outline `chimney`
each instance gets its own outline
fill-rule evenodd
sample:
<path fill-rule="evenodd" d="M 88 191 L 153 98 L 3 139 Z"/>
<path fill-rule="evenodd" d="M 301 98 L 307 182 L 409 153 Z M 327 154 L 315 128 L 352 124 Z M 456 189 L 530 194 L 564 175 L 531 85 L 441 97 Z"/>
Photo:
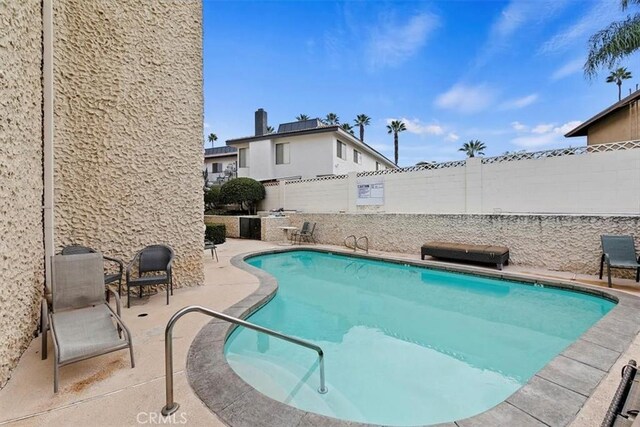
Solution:
<path fill-rule="evenodd" d="M 255 113 L 255 136 L 261 136 L 267 134 L 267 112 L 260 107 Z"/>

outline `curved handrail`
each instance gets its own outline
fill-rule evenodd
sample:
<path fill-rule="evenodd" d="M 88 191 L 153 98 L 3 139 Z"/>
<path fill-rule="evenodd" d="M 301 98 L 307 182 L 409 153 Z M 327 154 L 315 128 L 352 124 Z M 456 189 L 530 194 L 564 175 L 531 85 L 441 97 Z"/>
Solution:
<path fill-rule="evenodd" d="M 165 330 L 165 363 L 166 385 L 166 405 L 162 408 L 161 412 L 163 416 L 168 416 L 174 413 L 178 410 L 179 406 L 173 399 L 173 365 L 172 342 L 172 332 L 174 324 L 183 316 L 191 312 L 197 312 L 257 331 L 313 350 L 317 352 L 319 360 L 320 387 L 317 391 L 321 394 L 325 394 L 328 390 L 325 384 L 324 361 L 324 353 L 322 348 L 313 343 L 290 336 L 281 333 L 222 313 L 199 306 L 186 306 L 174 314 L 169 321 Z"/>
<path fill-rule="evenodd" d="M 369 240 L 367 236 L 360 236 L 356 241 L 355 246 L 361 249 L 366 251 L 367 255 L 368 254 L 369 244 Z M 363 249 L 363 247 L 358 245 L 358 242 L 363 239 L 364 239 L 366 243 L 366 245 Z"/>
<path fill-rule="evenodd" d="M 350 235 L 346 237 L 345 236 L 344 243 L 345 247 L 350 248 L 348 249 L 353 249 L 354 251 L 355 252 L 357 248 L 357 239 L 355 235 Z M 352 238 L 354 243 L 353 246 L 349 246 L 348 241 L 348 240 Z"/>

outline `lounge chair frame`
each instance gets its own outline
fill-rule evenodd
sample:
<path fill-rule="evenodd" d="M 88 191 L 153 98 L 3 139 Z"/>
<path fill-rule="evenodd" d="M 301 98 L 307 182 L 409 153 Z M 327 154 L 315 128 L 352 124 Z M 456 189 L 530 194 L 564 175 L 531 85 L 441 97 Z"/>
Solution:
<path fill-rule="evenodd" d="M 636 269 L 636 274 L 635 281 L 640 283 L 640 260 L 635 249 L 634 239 L 633 235 L 601 235 L 602 252 L 600 260 L 599 279 L 602 280 L 604 266 L 606 263 L 608 280 L 608 287 L 612 288 L 611 271 L 612 268 L 623 269 Z"/>

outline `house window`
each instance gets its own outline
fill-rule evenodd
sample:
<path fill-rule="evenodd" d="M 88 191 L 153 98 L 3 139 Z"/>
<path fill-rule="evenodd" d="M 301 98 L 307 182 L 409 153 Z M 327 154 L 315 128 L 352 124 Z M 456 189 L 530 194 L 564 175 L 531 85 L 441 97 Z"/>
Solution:
<path fill-rule="evenodd" d="M 376 169 L 375 169 L 376 171 L 381 170 L 381 166 L 379 162 L 376 162 Z"/>
<path fill-rule="evenodd" d="M 214 173 L 218 173 L 222 172 L 222 163 L 212 163 L 211 166 L 211 172 Z"/>
<path fill-rule="evenodd" d="M 240 148 L 238 151 L 238 158 L 239 168 L 247 168 L 248 166 L 248 148 Z"/>
<path fill-rule="evenodd" d="M 346 160 L 347 158 L 347 148 L 346 144 L 338 140 L 337 143 L 337 157 L 342 158 L 340 159 Z"/>
<path fill-rule="evenodd" d="M 354 149 L 353 152 L 353 159 L 354 163 L 361 164 L 362 162 L 362 154 L 358 151 Z"/>
<path fill-rule="evenodd" d="M 279 143 L 275 145 L 276 151 L 276 165 L 286 164 L 290 164 L 290 154 L 289 143 Z"/>

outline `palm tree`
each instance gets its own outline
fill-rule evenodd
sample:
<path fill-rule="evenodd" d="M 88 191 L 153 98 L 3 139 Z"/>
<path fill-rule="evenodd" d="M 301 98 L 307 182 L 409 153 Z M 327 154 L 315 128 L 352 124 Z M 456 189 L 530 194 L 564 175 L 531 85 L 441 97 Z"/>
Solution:
<path fill-rule="evenodd" d="M 333 125 L 340 124 L 339 117 L 334 113 L 328 113 L 326 116 L 325 120 L 326 124 L 331 125 Z"/>
<path fill-rule="evenodd" d="M 270 134 L 274 133 L 275 131 L 276 130 L 272 127 L 274 126 L 267 126 L 267 133 Z"/>
<path fill-rule="evenodd" d="M 626 67 L 619 67 L 618 69 L 612 70 L 606 80 L 607 83 L 616 83 L 618 87 L 618 97 L 621 101 L 621 91 L 622 81 L 628 79 L 632 78 L 632 74 L 628 71 Z"/>
<path fill-rule="evenodd" d="M 346 131 L 353 135 L 354 135 L 354 133 L 353 126 L 347 123 L 344 123 L 340 125 L 341 128 Z"/>
<path fill-rule="evenodd" d="M 475 157 L 477 155 L 484 155 L 484 151 L 486 148 L 485 144 L 479 140 L 471 140 L 468 142 L 464 143 L 462 147 L 458 150 L 465 152 L 469 158 Z"/>
<path fill-rule="evenodd" d="M 360 134 L 360 139 L 363 143 L 364 141 L 364 126 L 368 126 L 370 123 L 370 117 L 369 117 L 365 114 L 359 114 L 354 121 L 357 126 L 359 126 Z"/>
<path fill-rule="evenodd" d="M 296 117 L 297 122 L 298 121 L 302 121 L 309 120 L 309 116 L 305 114 L 301 114 Z"/>
<path fill-rule="evenodd" d="M 595 77 L 599 68 L 605 66 L 612 70 L 622 59 L 630 55 L 640 48 L 640 13 L 636 13 L 628 16 L 625 20 L 613 22 L 603 29 L 591 36 L 589 43 L 589 51 L 587 59 L 584 66 L 585 75 L 590 78 Z M 621 9 L 625 11 L 628 7 L 630 3 L 635 4 L 640 4 L 640 0 L 620 0 Z"/>
<path fill-rule="evenodd" d="M 209 143 L 210 141 L 212 149 L 214 146 L 214 142 L 217 141 L 218 138 L 216 134 L 212 133 L 211 132 L 208 136 L 208 141 Z"/>
<path fill-rule="evenodd" d="M 398 150 L 398 134 L 406 130 L 406 126 L 402 121 L 398 120 L 394 120 L 387 126 L 388 134 L 392 134 L 393 132 L 394 138 L 394 156 L 395 164 L 398 165 L 398 157 L 399 159 Z"/>

